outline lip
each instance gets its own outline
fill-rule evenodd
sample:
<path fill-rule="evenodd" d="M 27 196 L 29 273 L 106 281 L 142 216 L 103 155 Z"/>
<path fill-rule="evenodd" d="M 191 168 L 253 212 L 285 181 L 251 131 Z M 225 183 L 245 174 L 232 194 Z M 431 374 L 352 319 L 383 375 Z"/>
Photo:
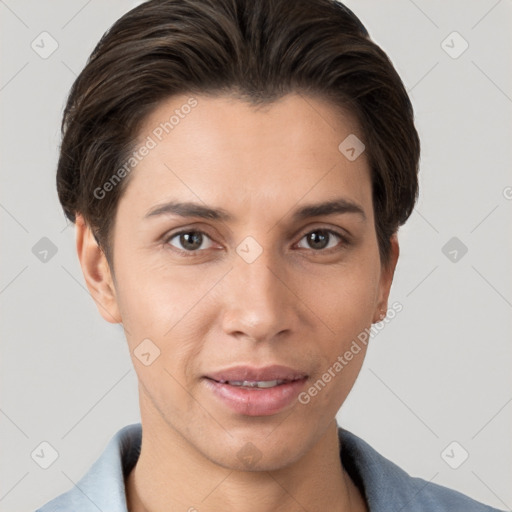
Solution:
<path fill-rule="evenodd" d="M 280 365 L 273 365 L 262 368 L 246 366 L 238 366 L 210 373 L 203 378 L 204 384 L 213 397 L 236 413 L 247 416 L 268 416 L 276 414 L 292 406 L 306 383 L 308 377 L 306 373 L 292 368 Z M 287 381 L 271 388 L 252 388 L 231 385 L 228 381 L 245 381 L 265 381 L 282 380 Z"/>
<path fill-rule="evenodd" d="M 283 365 L 272 365 L 260 368 L 248 366 L 237 366 L 221 370 L 207 374 L 206 377 L 218 382 L 231 380 L 236 381 L 246 380 L 250 381 L 293 380 L 297 380 L 308 376 L 306 373 Z"/>

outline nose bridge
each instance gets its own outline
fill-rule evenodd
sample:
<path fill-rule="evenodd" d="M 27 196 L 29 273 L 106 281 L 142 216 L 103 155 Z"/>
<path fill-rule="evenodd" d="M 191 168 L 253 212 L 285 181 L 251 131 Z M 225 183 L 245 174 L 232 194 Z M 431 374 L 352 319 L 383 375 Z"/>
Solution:
<path fill-rule="evenodd" d="M 223 321 L 225 331 L 232 334 L 244 335 L 255 340 L 267 339 L 293 327 L 293 295 L 285 285 L 284 267 L 271 249 L 256 245 L 254 240 L 249 239 L 242 242 L 237 248 L 232 270 L 229 274 L 224 291 L 226 308 Z"/>

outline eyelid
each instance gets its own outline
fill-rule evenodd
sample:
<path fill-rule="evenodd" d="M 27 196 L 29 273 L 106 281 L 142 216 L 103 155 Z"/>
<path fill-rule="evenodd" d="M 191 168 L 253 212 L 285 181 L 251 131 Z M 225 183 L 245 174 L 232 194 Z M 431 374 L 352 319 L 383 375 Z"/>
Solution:
<path fill-rule="evenodd" d="M 331 233 L 336 235 L 340 238 L 347 243 L 351 241 L 352 237 L 351 233 L 344 229 L 338 226 L 334 227 L 334 226 L 320 223 L 316 223 L 312 226 L 310 225 L 300 230 L 299 233 L 302 233 L 299 238 L 302 239 L 306 235 L 312 232 L 319 231 L 323 231 Z"/>
<path fill-rule="evenodd" d="M 200 233 L 207 236 L 211 239 L 214 237 L 209 233 L 210 230 L 201 223 L 200 227 L 199 225 L 193 224 L 178 227 L 169 230 L 164 233 L 160 238 L 164 241 L 168 241 L 178 235 L 186 233 L 195 232 Z"/>

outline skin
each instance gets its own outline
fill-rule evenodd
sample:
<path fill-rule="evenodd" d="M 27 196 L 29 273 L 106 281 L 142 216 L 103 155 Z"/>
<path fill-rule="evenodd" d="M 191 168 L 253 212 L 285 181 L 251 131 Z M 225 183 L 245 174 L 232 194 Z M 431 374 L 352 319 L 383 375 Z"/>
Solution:
<path fill-rule="evenodd" d="M 350 133 L 364 139 L 354 118 L 322 99 L 291 94 L 259 110 L 235 98 L 196 96 L 198 105 L 135 167 L 117 208 L 113 234 L 113 273 L 81 215 L 76 218 L 77 249 L 87 286 L 106 321 L 122 322 L 138 379 L 143 438 L 140 458 L 125 482 L 129 511 L 197 510 L 201 511 L 288 511 L 345 510 L 368 510 L 360 493 L 340 463 L 336 415 L 356 380 L 364 358 L 364 349 L 306 405 L 296 402 L 277 414 L 257 417 L 236 413 L 214 398 L 201 377 L 209 372 L 241 364 L 259 366 L 282 364 L 303 370 L 309 375 L 305 390 L 319 379 L 365 328 L 369 328 L 387 308 L 388 297 L 399 252 L 396 236 L 392 236 L 390 264 L 381 265 L 374 222 L 370 170 L 364 153 L 351 163 L 337 148 Z M 170 200 L 187 201 L 227 210 L 234 219 L 227 221 L 165 215 L 144 218 L 149 210 Z M 360 206 L 365 216 L 349 212 L 292 220 L 293 211 L 307 204 L 319 203 L 341 197 Z M 175 109 L 186 103 L 188 96 L 176 96 L 164 102 L 147 118 L 138 139 L 142 141 Z M 160 349 L 160 356 L 146 367 L 133 353 L 139 344 L 148 338 Z M 248 264 L 235 250 L 248 235 L 255 239 L 263 251 L 256 260 Z M 250 441 L 261 457 L 251 469 L 236 455 Z M 199 248 L 191 248 L 176 233 L 183 229 L 205 232 Z M 311 244 L 306 234 L 320 230 L 334 230 L 324 249 Z M 349 237 L 345 243 L 336 233 Z"/>

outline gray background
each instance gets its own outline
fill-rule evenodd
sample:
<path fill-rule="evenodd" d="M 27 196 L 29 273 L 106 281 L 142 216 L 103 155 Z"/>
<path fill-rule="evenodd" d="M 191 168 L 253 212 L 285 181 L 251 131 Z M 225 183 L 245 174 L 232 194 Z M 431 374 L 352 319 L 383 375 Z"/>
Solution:
<path fill-rule="evenodd" d="M 511 378 L 512 289 L 511 266 L 512 154 L 511 0 L 447 1 L 407 0 L 352 0 L 346 2 L 365 23 L 374 39 L 390 56 L 411 94 L 423 145 L 420 200 L 408 223 L 400 230 L 401 254 L 389 304 L 398 300 L 404 308 L 373 340 L 368 357 L 353 392 L 339 414 L 340 423 L 360 436 L 411 474 L 448 486 L 494 506 L 509 510 L 512 505 L 512 393 Z M 0 226 L 2 231 L 0 293 L 1 320 L 0 507 L 2 511 L 32 510 L 75 484 L 100 454 L 113 434 L 124 425 L 139 421 L 136 379 L 121 328 L 103 321 L 87 291 L 74 249 L 74 231 L 62 214 L 55 190 L 55 171 L 60 138 L 59 124 L 67 92 L 99 38 L 116 19 L 139 2 L 88 0 L 0 0 L 2 64 L 0 82 L 1 122 L 1 164 Z M 50 443 L 60 455 L 48 469 L 43 469 L 30 457 L 43 441 Z M 449 454 L 453 466 L 467 450 L 470 458 L 454 470 L 440 454 L 453 440 L 459 444 Z M 47 30 L 59 47 L 45 59 L 31 48 L 32 41 L 48 52 L 52 40 L 38 35 Z M 48 237 L 58 251 L 41 262 L 42 238 Z M 456 59 L 465 42 L 450 33 L 457 31 L 470 47 Z M 454 246 L 442 247 L 455 236 Z M 461 243 L 469 250 L 462 257 Z"/>

